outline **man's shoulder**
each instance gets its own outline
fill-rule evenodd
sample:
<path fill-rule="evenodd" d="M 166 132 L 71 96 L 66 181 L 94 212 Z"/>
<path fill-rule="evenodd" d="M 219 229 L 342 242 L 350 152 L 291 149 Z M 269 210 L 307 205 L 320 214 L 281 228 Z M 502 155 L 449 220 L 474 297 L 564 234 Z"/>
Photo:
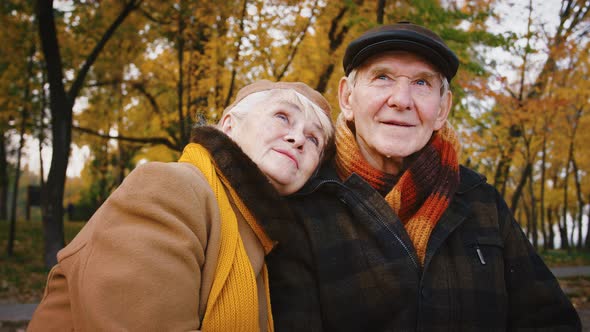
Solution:
<path fill-rule="evenodd" d="M 468 202 L 475 202 L 484 203 L 496 209 L 500 208 L 503 213 L 509 214 L 510 212 L 504 199 L 498 190 L 492 184 L 488 183 L 484 175 L 461 165 L 460 174 L 461 179 L 459 188 L 455 197 L 457 201 Z"/>
<path fill-rule="evenodd" d="M 491 187 L 487 182 L 487 178 L 482 174 L 476 171 L 465 166 L 461 165 L 460 168 L 460 183 L 458 188 L 457 193 L 461 194 L 466 193 L 477 188 L 487 188 Z"/>

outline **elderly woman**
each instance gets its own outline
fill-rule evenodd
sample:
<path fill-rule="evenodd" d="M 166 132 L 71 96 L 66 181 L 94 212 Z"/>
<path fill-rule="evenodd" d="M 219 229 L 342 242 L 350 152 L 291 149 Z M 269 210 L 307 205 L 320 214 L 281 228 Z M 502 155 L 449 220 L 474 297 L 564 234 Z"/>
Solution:
<path fill-rule="evenodd" d="M 216 127 L 202 127 L 195 130 L 191 143 L 187 145 L 178 163 L 151 162 L 136 168 L 100 208 L 71 243 L 58 253 L 58 263 L 50 272 L 44 296 L 29 325 L 29 331 L 73 330 L 134 331 L 273 331 L 265 258 L 274 245 L 268 228 L 280 229 L 280 223 L 290 215 L 281 196 L 290 194 L 301 188 L 318 167 L 333 136 L 329 104 L 319 93 L 302 83 L 258 81 L 240 90 L 234 103 L 226 109 Z"/>

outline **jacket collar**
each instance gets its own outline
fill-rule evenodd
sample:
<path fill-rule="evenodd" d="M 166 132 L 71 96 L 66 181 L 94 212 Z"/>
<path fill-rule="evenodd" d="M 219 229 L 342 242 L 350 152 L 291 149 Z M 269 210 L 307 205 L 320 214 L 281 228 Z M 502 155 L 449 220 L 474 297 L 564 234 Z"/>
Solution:
<path fill-rule="evenodd" d="M 463 166 L 460 166 L 460 182 L 459 187 L 456 194 L 464 194 L 482 184 L 486 182 L 486 177 L 483 175 Z"/>
<path fill-rule="evenodd" d="M 203 126 L 195 129 L 191 141 L 200 144 L 208 150 L 215 163 L 244 203 L 268 235 L 273 238 L 273 230 L 286 220 L 293 217 L 285 200 L 279 194 L 253 161 L 248 157 L 234 141 L 222 132 L 211 126 Z"/>
<path fill-rule="evenodd" d="M 322 185 L 326 183 L 332 183 L 343 184 L 336 172 L 335 167 L 333 160 L 330 160 L 323 165 L 319 170 L 300 190 L 295 193 L 290 195 L 290 197 L 295 196 L 302 196 L 310 194 L 316 190 Z"/>

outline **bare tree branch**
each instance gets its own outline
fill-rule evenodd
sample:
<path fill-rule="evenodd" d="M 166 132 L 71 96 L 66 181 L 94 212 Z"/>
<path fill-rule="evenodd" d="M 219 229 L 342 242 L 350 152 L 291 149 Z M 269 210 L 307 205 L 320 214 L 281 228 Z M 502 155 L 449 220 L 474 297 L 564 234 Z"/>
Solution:
<path fill-rule="evenodd" d="M 224 104 L 224 108 L 230 104 L 231 99 L 235 85 L 235 78 L 237 74 L 236 64 L 239 60 L 239 55 L 240 49 L 242 45 L 242 40 L 244 33 L 244 24 L 245 18 L 247 14 L 247 8 L 248 0 L 244 0 L 242 9 L 241 18 L 239 26 L 239 32 L 237 37 L 238 41 L 238 45 L 236 47 L 234 55 L 232 72 L 231 73 L 231 78 L 229 87 L 228 92 L 226 96 Z"/>
<path fill-rule="evenodd" d="M 279 74 L 276 78 L 279 82 L 283 78 L 291 64 L 297 52 L 299 47 L 303 41 L 306 35 L 309 28 L 310 27 L 315 16 L 316 10 L 318 7 L 318 0 L 314 2 L 313 8 L 311 12 L 312 13 L 303 29 L 292 39 L 291 45 L 293 45 L 290 53 L 288 56 L 287 61 Z M 301 6 L 300 11 L 301 13 Z"/>
<path fill-rule="evenodd" d="M 73 102 L 83 85 L 84 81 L 89 70 L 108 41 L 112 36 L 116 30 L 133 10 L 137 9 L 143 0 L 130 0 L 125 6 L 119 15 L 103 35 L 100 41 L 95 46 L 91 53 L 88 56 L 79 71 L 74 81 L 67 94 L 71 104 Z"/>
<path fill-rule="evenodd" d="M 120 135 L 115 136 L 98 132 L 98 131 L 87 128 L 76 126 L 74 125 L 72 128 L 77 131 L 88 134 L 98 137 L 106 139 L 112 139 L 129 142 L 149 144 L 150 145 L 164 145 L 169 148 L 175 151 L 179 151 L 183 150 L 177 145 L 164 137 L 132 137 Z"/>

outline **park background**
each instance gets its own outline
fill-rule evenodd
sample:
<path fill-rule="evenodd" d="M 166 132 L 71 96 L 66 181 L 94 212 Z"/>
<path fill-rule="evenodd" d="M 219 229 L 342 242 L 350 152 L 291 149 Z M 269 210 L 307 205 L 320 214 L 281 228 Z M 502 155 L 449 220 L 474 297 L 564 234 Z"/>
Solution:
<path fill-rule="evenodd" d="M 550 266 L 589 265 L 590 249 L 590 155 L 586 144 L 590 139 L 590 0 L 341 0 L 230 0 L 226 1 L 162 0 L 5 0 L 0 3 L 0 271 L 0 303 L 36 303 L 40 299 L 49 267 L 54 264 L 57 251 L 70 241 L 97 208 L 135 166 L 151 160 L 175 161 L 190 137 L 191 127 L 214 122 L 242 86 L 255 80 L 303 81 L 324 94 L 334 109 L 334 118 L 338 115 L 337 84 L 343 73 L 341 61 L 347 43 L 367 28 L 405 20 L 426 26 L 438 33 L 457 54 L 462 65 L 452 83 L 455 103 L 449 118 L 462 140 L 461 162 L 485 175 L 505 198 L 532 243 Z M 559 279 L 578 308 L 588 308 L 588 277 Z M 30 194 L 30 187 L 39 188 L 38 196 Z"/>

